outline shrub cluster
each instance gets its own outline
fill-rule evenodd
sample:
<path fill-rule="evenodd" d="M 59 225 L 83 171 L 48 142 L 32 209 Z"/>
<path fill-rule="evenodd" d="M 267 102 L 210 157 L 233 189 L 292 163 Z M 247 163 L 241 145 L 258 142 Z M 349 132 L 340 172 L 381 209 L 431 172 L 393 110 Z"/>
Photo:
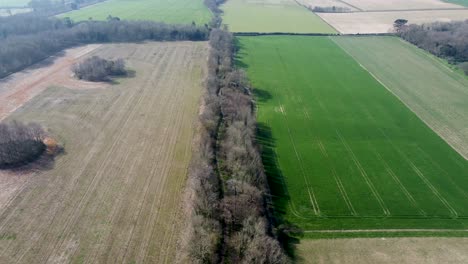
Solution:
<path fill-rule="evenodd" d="M 0 123 L 0 169 L 10 168 L 26 164 L 36 159 L 46 150 L 46 146 L 43 142 L 45 132 L 38 124 L 34 123 L 25 124 L 17 122 L 10 123 Z"/>
<path fill-rule="evenodd" d="M 195 180 L 194 189 L 195 195 L 192 219 L 193 232 L 188 250 L 191 263 L 287 263 L 288 259 L 285 255 L 279 243 L 271 234 L 271 224 L 267 207 L 268 187 L 258 147 L 255 143 L 256 123 L 255 110 L 246 76 L 243 71 L 233 68 L 234 43 L 232 34 L 222 30 L 213 29 L 210 35 L 211 50 L 209 60 L 209 74 L 207 82 L 207 93 L 204 99 L 205 107 L 201 116 L 203 134 L 198 153 L 191 169 L 190 177 Z"/>
<path fill-rule="evenodd" d="M 401 27 L 398 32 L 399 36 L 409 42 L 439 57 L 446 59 L 451 63 L 458 64 L 463 67 L 468 60 L 468 20 L 465 21 L 451 22 L 446 23 L 442 22 L 436 22 L 428 24 L 418 25 L 412 25 Z M 468 66 L 466 72 L 468 75 Z"/>
<path fill-rule="evenodd" d="M 112 60 L 108 60 L 101 58 L 97 56 L 94 56 L 87 59 L 80 63 L 75 64 L 72 68 L 72 70 L 77 78 L 89 81 L 108 81 L 111 76 L 119 76 L 126 75 L 127 71 L 125 69 L 125 63 L 123 59 Z"/>
<path fill-rule="evenodd" d="M 135 42 L 148 40 L 161 41 L 167 41 L 188 40 L 197 41 L 208 39 L 209 29 L 205 27 L 199 27 L 191 25 L 170 25 L 162 23 L 147 21 L 120 21 L 115 19 L 110 21 L 88 21 L 74 24 L 69 27 L 43 31 L 39 33 L 21 35 L 9 34 L 6 38 L 0 39 L 0 79 L 11 73 L 22 69 L 48 57 L 64 49 L 82 44 L 120 42 Z"/>

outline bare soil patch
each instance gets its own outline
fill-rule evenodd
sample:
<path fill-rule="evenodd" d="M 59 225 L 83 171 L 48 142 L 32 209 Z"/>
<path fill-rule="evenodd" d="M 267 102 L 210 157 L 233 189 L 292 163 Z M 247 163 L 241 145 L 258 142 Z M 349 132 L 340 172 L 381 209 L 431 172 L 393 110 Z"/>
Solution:
<path fill-rule="evenodd" d="M 44 90 L 50 86 L 61 86 L 70 88 L 83 89 L 97 88 L 104 87 L 109 84 L 103 83 L 85 82 L 74 78 L 70 68 L 71 66 L 85 56 L 90 54 L 102 45 L 97 44 L 93 44 L 65 50 L 62 55 L 52 57 L 29 68 L 0 80 L 0 121 L 7 117 L 11 113 Z"/>
<path fill-rule="evenodd" d="M 468 238 L 355 238 L 351 239 L 333 239 L 303 240 L 298 247 L 298 256 L 301 263 L 353 263 L 372 264 L 377 263 L 422 264 L 451 263 L 455 264 L 468 263 Z"/>

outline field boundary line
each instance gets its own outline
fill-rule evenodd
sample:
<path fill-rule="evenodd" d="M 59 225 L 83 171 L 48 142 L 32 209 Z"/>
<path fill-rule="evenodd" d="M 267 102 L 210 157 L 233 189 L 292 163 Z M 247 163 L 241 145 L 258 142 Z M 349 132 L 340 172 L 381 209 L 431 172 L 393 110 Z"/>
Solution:
<path fill-rule="evenodd" d="M 370 179 L 354 153 L 351 148 L 338 130 L 336 130 L 336 132 L 342 143 L 351 156 L 351 157 L 359 171 L 362 176 L 370 189 L 372 193 L 378 202 L 385 215 L 390 215 L 390 213 L 384 201 L 380 195 Z"/>
<path fill-rule="evenodd" d="M 359 11 L 359 12 L 366 11 L 363 9 L 358 7 L 346 2 L 347 1 L 341 0 L 337 0 L 337 1 L 342 3 L 355 9 Z"/>
<path fill-rule="evenodd" d="M 429 128 L 441 139 L 446 143 L 462 157 L 466 160 L 468 161 L 468 156 L 464 154 L 453 144 L 448 141 L 437 132 L 434 127 L 430 125 L 427 121 L 420 117 L 414 109 L 408 104 L 399 96 L 386 85 L 375 75 L 363 65 L 361 64 L 357 58 L 350 53 L 341 45 L 332 38 L 329 35 L 329 38 L 347 54 L 362 68 L 366 71 L 378 82 L 388 91 L 393 95 L 414 114 Z"/>

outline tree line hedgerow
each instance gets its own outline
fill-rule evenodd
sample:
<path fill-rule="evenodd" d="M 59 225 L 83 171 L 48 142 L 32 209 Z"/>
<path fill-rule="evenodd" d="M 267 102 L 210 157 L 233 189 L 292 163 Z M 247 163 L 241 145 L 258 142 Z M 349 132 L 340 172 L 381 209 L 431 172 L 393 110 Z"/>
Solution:
<path fill-rule="evenodd" d="M 191 186 L 194 194 L 193 207 L 191 218 L 190 239 L 186 250 L 190 263 L 288 263 L 289 261 L 279 243 L 274 237 L 267 208 L 268 186 L 258 147 L 255 142 L 256 132 L 255 108 L 245 73 L 233 67 L 234 41 L 232 34 L 218 29 L 212 29 L 210 36 L 211 51 L 208 64 L 209 72 L 203 110 L 200 116 L 202 127 L 198 150 L 195 154 L 190 170 Z"/>

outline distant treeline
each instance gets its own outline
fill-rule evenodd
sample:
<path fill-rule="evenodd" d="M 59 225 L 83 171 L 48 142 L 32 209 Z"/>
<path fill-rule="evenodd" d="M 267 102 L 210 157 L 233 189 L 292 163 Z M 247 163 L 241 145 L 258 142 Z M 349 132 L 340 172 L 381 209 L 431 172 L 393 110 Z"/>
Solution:
<path fill-rule="evenodd" d="M 411 43 L 437 56 L 448 60 L 450 63 L 457 64 L 468 74 L 468 20 L 463 21 L 443 23 L 444 22 L 438 22 L 420 25 L 411 25 L 402 27 L 399 31 L 399 36 Z"/>
<path fill-rule="evenodd" d="M 256 143 L 256 122 L 255 107 L 247 79 L 244 72 L 233 67 L 233 59 L 235 49 L 233 35 L 223 30 L 213 29 L 210 36 L 211 51 L 208 63 L 209 71 L 207 82 L 207 92 L 204 98 L 204 107 L 200 117 L 202 126 L 201 137 L 190 168 L 190 180 L 194 195 L 189 242 L 187 246 L 187 262 L 192 263 L 285 263 L 289 262 L 274 234 L 268 205 L 269 191 L 267 181 L 258 147 Z"/>
<path fill-rule="evenodd" d="M 13 16 L 7 17 L 0 17 L 0 41 L 5 38 L 11 35 L 21 35 L 32 34 L 41 32 L 46 31 L 57 30 L 69 28 L 73 26 L 72 22 L 68 19 L 64 19 L 48 18 L 44 16 L 40 16 L 35 14 L 18 14 Z"/>
<path fill-rule="evenodd" d="M 27 18 L 31 26 L 37 22 L 42 26 L 37 26 L 34 30 L 25 28 L 25 24 L 20 22 L 14 16 L 4 19 L 5 23 L 3 32 L 6 37 L 0 38 L 0 78 L 29 66 L 54 54 L 67 48 L 82 44 L 118 42 L 135 42 L 148 40 L 161 41 L 167 41 L 190 40 L 194 41 L 207 40 L 210 30 L 206 27 L 200 27 L 192 25 L 171 25 L 163 23 L 147 21 L 122 21 L 115 19 L 107 21 L 88 21 L 75 24 L 68 20 L 50 19 L 50 22 L 45 22 L 44 18 L 36 17 Z"/>

